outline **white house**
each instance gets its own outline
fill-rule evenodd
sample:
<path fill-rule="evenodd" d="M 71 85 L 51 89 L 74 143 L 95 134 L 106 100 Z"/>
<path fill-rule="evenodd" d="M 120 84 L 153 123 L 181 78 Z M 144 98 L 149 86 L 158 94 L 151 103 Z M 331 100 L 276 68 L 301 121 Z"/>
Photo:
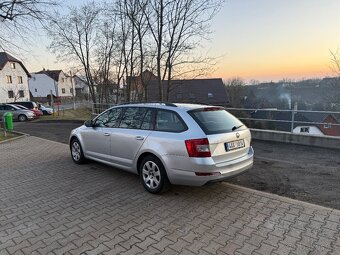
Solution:
<path fill-rule="evenodd" d="M 76 94 L 77 97 L 81 97 L 84 96 L 88 97 L 90 93 L 89 92 L 89 87 L 86 81 L 82 78 L 77 75 L 74 75 L 73 78 L 73 83 L 75 88 Z"/>
<path fill-rule="evenodd" d="M 22 62 L 10 55 L 4 52 L 0 52 L 0 103 L 4 103 L 18 101 L 26 101 L 30 100 L 30 97 L 28 83 L 28 78 L 31 76 L 25 67 Z"/>
<path fill-rule="evenodd" d="M 313 135 L 317 135 L 322 136 L 325 134 L 316 126 L 298 126 L 293 129 L 293 133 L 300 134 Z"/>
<path fill-rule="evenodd" d="M 44 70 L 31 74 L 31 77 L 29 81 L 29 88 L 31 93 L 34 98 L 45 98 L 52 93 L 55 97 L 73 97 L 73 85 L 71 77 L 66 75 L 62 70 Z"/>

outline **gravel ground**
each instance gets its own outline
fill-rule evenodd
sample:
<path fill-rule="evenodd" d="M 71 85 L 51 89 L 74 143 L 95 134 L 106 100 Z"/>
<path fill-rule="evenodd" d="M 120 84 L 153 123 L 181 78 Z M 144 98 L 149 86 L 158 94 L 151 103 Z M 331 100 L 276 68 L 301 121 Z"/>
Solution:
<path fill-rule="evenodd" d="M 254 167 L 246 173 L 229 180 L 229 182 L 243 186 L 288 197 L 321 205 L 333 208 L 340 209 L 340 151 L 313 147 L 261 141 L 254 141 L 253 146 L 255 150 L 255 158 Z M 62 122 L 51 122 L 47 123 L 39 122 L 28 122 L 26 123 L 15 123 L 15 130 L 43 138 L 63 143 L 68 143 L 68 139 L 70 132 L 73 128 L 78 127 L 82 123 Z"/>

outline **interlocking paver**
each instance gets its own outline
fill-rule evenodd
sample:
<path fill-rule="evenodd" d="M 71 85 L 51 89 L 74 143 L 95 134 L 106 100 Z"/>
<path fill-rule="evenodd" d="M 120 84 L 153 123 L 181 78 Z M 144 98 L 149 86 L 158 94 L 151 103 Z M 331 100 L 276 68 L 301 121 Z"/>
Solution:
<path fill-rule="evenodd" d="M 0 254 L 137 254 L 295 254 L 340 254 L 340 211 L 334 210 L 223 183 L 198 188 L 188 187 L 174 187 L 167 193 L 160 196 L 152 195 L 144 191 L 137 176 L 93 162 L 83 165 L 75 165 L 69 157 L 69 146 L 33 137 L 28 137 L 8 143 L 0 143 L 0 162 L 8 161 L 13 163 L 10 168 L 0 165 Z"/>

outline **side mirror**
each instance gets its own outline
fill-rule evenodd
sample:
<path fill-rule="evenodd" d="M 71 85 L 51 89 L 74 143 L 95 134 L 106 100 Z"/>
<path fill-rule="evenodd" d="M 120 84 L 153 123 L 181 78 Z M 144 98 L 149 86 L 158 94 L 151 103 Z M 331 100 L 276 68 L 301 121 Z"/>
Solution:
<path fill-rule="evenodd" d="M 88 120 L 84 122 L 84 125 L 87 127 L 93 127 L 94 123 L 93 120 Z"/>

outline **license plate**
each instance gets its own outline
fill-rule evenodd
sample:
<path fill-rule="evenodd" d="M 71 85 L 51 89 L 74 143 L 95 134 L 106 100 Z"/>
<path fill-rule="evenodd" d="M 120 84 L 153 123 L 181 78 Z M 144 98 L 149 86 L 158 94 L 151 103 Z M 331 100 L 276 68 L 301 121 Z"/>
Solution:
<path fill-rule="evenodd" d="M 243 138 L 242 140 L 238 140 L 226 143 L 225 142 L 225 147 L 226 151 L 229 151 L 245 147 L 245 144 Z"/>

